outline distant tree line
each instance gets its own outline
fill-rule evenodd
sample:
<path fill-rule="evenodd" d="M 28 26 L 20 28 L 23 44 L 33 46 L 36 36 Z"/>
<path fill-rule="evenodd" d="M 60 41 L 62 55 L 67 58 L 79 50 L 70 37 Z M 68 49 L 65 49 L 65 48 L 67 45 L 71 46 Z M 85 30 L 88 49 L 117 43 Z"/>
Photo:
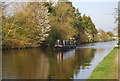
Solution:
<path fill-rule="evenodd" d="M 7 12 L 9 11 L 9 5 L 4 4 L 6 3 L 0 4 L 1 7 L 2 5 L 2 44 L 3 48 L 17 48 L 36 47 L 40 46 L 43 44 L 47 46 L 53 46 L 56 41 L 56 40 L 60 39 L 61 40 L 68 40 L 71 38 L 75 38 L 75 39 L 77 42 L 77 44 L 84 43 L 112 40 L 112 33 L 110 32 L 108 33 L 102 30 L 98 30 L 95 28 L 95 24 L 92 21 L 91 17 L 85 15 L 81 16 L 81 14 L 78 9 L 75 8 L 72 4 L 72 2 L 59 2 L 55 3 L 51 2 L 31 2 L 27 3 L 23 2 L 19 4 L 17 3 L 11 3 L 10 6 L 11 4 L 14 8 L 12 14 Z"/>

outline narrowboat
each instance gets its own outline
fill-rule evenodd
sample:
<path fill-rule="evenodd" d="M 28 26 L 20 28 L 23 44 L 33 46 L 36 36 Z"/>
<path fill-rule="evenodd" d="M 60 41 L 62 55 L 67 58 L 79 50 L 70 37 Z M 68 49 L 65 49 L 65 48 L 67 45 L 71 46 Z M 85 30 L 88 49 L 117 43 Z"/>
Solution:
<path fill-rule="evenodd" d="M 55 48 L 66 49 L 72 49 L 76 48 L 76 41 L 74 40 L 57 40 L 54 46 Z"/>

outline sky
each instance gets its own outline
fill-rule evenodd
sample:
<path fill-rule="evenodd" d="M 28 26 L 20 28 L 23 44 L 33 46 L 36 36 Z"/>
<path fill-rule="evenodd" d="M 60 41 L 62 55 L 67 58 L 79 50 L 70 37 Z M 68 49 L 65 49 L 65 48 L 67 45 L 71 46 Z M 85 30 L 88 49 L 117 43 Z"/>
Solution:
<path fill-rule="evenodd" d="M 118 2 L 106 2 L 108 1 L 104 2 L 89 2 L 85 1 L 87 2 L 73 2 L 73 6 L 74 6 L 79 9 L 79 10 L 82 15 L 84 14 L 91 17 L 91 18 L 93 22 L 96 26 L 97 29 L 102 29 L 106 31 L 112 31 L 113 33 L 114 28 L 117 27 L 117 23 L 115 23 L 115 18 L 114 18 L 115 16 L 114 11 L 115 13 L 115 8 L 118 8 Z"/>

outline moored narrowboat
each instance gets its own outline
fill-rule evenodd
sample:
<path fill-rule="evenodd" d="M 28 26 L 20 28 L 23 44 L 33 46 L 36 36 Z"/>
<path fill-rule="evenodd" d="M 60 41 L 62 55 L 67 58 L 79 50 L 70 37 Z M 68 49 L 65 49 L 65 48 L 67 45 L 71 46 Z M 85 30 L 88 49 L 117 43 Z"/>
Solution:
<path fill-rule="evenodd" d="M 76 48 L 76 44 L 75 40 L 57 40 L 54 47 L 56 48 L 69 49 Z"/>

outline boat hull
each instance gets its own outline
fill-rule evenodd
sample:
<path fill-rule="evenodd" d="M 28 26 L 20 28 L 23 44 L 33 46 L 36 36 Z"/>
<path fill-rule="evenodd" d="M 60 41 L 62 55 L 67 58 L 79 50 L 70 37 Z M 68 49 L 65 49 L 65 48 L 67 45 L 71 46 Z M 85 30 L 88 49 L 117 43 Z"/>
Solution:
<path fill-rule="evenodd" d="M 55 46 L 55 48 L 64 49 L 75 49 L 76 47 L 76 45 L 66 45 L 64 46 Z"/>

